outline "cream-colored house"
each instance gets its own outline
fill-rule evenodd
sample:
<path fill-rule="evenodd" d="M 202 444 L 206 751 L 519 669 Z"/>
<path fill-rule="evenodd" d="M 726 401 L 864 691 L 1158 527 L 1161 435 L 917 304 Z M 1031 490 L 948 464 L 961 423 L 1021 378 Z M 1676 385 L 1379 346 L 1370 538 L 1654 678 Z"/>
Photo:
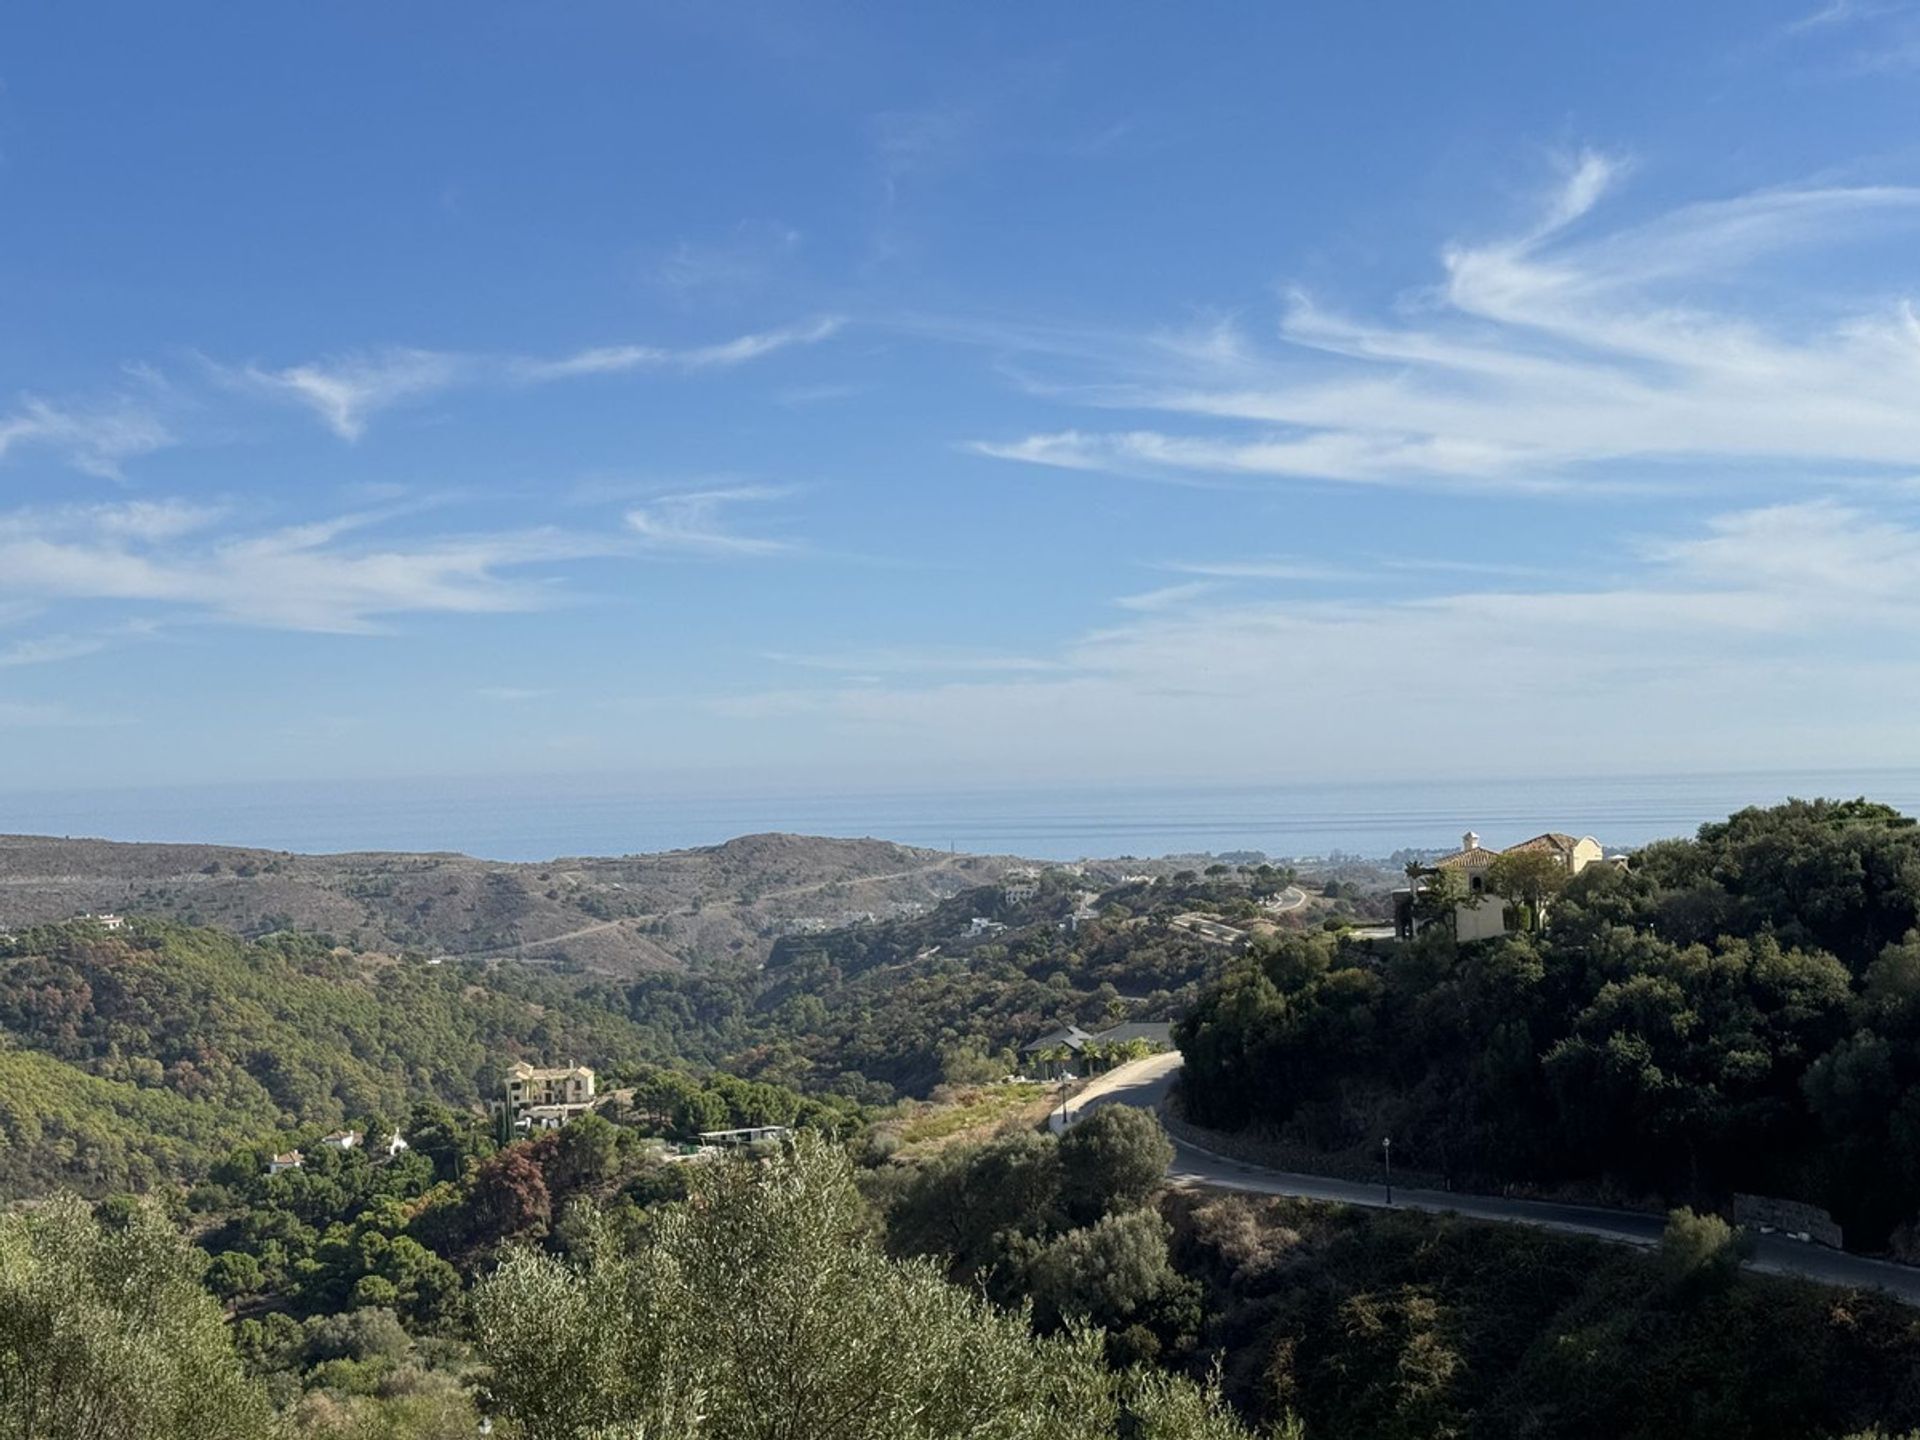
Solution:
<path fill-rule="evenodd" d="M 1429 871 L 1448 871 L 1459 878 L 1462 898 L 1453 911 L 1456 938 L 1465 941 L 1495 938 L 1514 928 L 1510 898 L 1493 892 L 1487 882 L 1488 871 L 1501 854 L 1539 852 L 1555 857 L 1571 876 L 1606 858 L 1603 849 L 1593 837 L 1577 837 L 1559 832 L 1546 832 L 1503 851 L 1483 846 L 1478 835 L 1470 830 L 1463 836 L 1462 848 L 1431 863 Z M 1412 903 L 1415 888 L 1424 888 L 1423 883 L 1415 881 L 1415 887 L 1396 893 L 1396 928 L 1402 938 L 1410 938 L 1418 927 Z"/>
<path fill-rule="evenodd" d="M 557 1128 L 576 1116 L 592 1109 L 595 1102 L 595 1071 L 585 1066 L 545 1068 L 532 1066 L 523 1061 L 515 1064 L 506 1071 L 503 1101 L 494 1102 L 496 1113 L 503 1111 L 517 1128 Z"/>

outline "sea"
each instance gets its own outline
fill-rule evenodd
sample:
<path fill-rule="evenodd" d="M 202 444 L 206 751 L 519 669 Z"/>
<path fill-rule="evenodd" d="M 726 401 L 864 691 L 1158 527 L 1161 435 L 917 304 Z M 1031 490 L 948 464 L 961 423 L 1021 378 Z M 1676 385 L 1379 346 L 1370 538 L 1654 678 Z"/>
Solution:
<path fill-rule="evenodd" d="M 1236 784 L 890 788 L 707 784 L 640 776 L 581 776 L 227 784 L 0 793 L 0 833 L 235 845 L 296 852 L 452 851 L 504 862 L 631 854 L 706 845 L 759 831 L 878 838 L 933 848 L 1050 860 L 1260 852 L 1272 858 L 1387 857 L 1398 851 L 1451 847 L 1469 828 L 1497 847 L 1550 829 L 1594 836 L 1611 849 L 1684 834 L 1745 806 L 1796 797 L 1866 796 L 1920 814 L 1920 769 L 1822 771 L 1515 779 L 1489 777 Z"/>

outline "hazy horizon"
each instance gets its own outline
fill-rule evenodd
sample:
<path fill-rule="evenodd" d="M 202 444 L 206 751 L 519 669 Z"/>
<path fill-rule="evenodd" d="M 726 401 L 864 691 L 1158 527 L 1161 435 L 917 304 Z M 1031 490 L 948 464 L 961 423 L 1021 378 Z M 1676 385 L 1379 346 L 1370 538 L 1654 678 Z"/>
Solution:
<path fill-rule="evenodd" d="M 0 793 L 0 833 L 130 841 L 231 845 L 306 853 L 353 851 L 454 851 L 490 860 L 519 862 L 688 848 L 769 831 L 893 842 L 1057 861 L 1259 850 L 1278 857 L 1341 852 L 1380 859 L 1402 849 L 1445 848 L 1470 827 L 1498 846 L 1550 829 L 1590 833 L 1612 847 L 1686 834 L 1737 809 L 1792 798 L 1869 798 L 1920 812 L 1920 769 L 1907 770 L 1442 780 L 992 788 L 803 787 L 711 789 L 628 776 L 443 778 Z"/>

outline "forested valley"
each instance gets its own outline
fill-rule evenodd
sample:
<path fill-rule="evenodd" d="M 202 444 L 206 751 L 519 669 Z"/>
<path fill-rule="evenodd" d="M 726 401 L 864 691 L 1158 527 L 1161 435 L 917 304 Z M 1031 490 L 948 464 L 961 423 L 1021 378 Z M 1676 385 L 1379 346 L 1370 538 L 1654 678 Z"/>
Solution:
<path fill-rule="evenodd" d="M 118 934 L 83 922 L 20 932 L 0 956 L 0 1181 L 16 1203 L 0 1225 L 0 1436 L 452 1440 L 488 1423 L 499 1437 L 1245 1437 L 1839 1437 L 1920 1427 L 1920 1314 L 1886 1297 L 1751 1273 L 1725 1213 L 1736 1190 L 1829 1207 L 1855 1249 L 1910 1254 L 1920 1179 L 1920 833 L 1900 815 L 1857 801 L 1755 810 L 1572 878 L 1531 929 L 1466 945 L 1435 925 L 1409 944 L 1353 937 L 1341 921 L 1274 927 L 1236 954 L 1167 925 L 1199 905 L 1247 924 L 1287 878 L 1238 866 L 1109 889 L 1092 908 L 1057 883 L 1018 905 L 980 891 L 918 919 L 786 940 L 763 969 L 608 979 L 357 952 L 316 935 L 237 936 L 135 918 Z M 1170 1142 L 1147 1111 L 1104 1107 L 1056 1138 L 1043 1123 L 1051 1091 L 1003 1083 L 1024 1041 L 1059 1023 L 1180 1013 L 1186 1121 L 1254 1136 L 1337 1171 L 1390 1133 L 1410 1172 L 1456 1188 L 1513 1187 L 1674 1212 L 1652 1251 L 1503 1225 L 1169 1187 Z M 593 1064 L 602 1082 L 598 1110 L 544 1134 L 505 1131 L 484 1108 L 512 1060 Z M 727 1157 L 687 1155 L 700 1133 L 755 1125 L 790 1132 Z M 346 1126 L 365 1142 L 337 1150 L 318 1138 Z"/>

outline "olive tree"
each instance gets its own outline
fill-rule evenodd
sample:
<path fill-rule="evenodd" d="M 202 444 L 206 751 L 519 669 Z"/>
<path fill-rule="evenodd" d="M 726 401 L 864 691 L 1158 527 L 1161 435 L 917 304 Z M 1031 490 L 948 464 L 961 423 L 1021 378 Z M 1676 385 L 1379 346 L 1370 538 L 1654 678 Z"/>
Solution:
<path fill-rule="evenodd" d="M 684 1440 L 937 1440 L 961 1434 L 981 1440 L 1107 1440 L 1121 1432 L 1145 1440 L 1244 1440 L 1246 1432 L 1211 1392 L 1166 1377 L 1116 1373 L 1105 1366 L 1097 1332 L 1036 1339 L 1024 1313 L 1000 1311 L 978 1294 L 948 1283 L 928 1261 L 889 1259 L 874 1247 L 847 1157 L 824 1141 L 804 1136 L 792 1151 L 767 1160 L 731 1159 L 702 1166 L 691 1179 L 688 1201 L 663 1216 L 636 1248 L 622 1248 L 604 1227 L 567 1262 L 522 1250 L 476 1290 L 476 1337 L 491 1372 L 486 1394 L 503 1433 L 535 1440 L 585 1440 L 589 1436 Z"/>
<path fill-rule="evenodd" d="M 38 1210 L 0 1216 L 0 1440 L 246 1440 L 271 1434 L 272 1414 L 263 1391 L 242 1374 L 218 1305 L 199 1283 L 206 1257 L 183 1242 L 155 1206 L 137 1203 L 118 1226 L 101 1225 L 81 1200 L 67 1195 Z"/>

